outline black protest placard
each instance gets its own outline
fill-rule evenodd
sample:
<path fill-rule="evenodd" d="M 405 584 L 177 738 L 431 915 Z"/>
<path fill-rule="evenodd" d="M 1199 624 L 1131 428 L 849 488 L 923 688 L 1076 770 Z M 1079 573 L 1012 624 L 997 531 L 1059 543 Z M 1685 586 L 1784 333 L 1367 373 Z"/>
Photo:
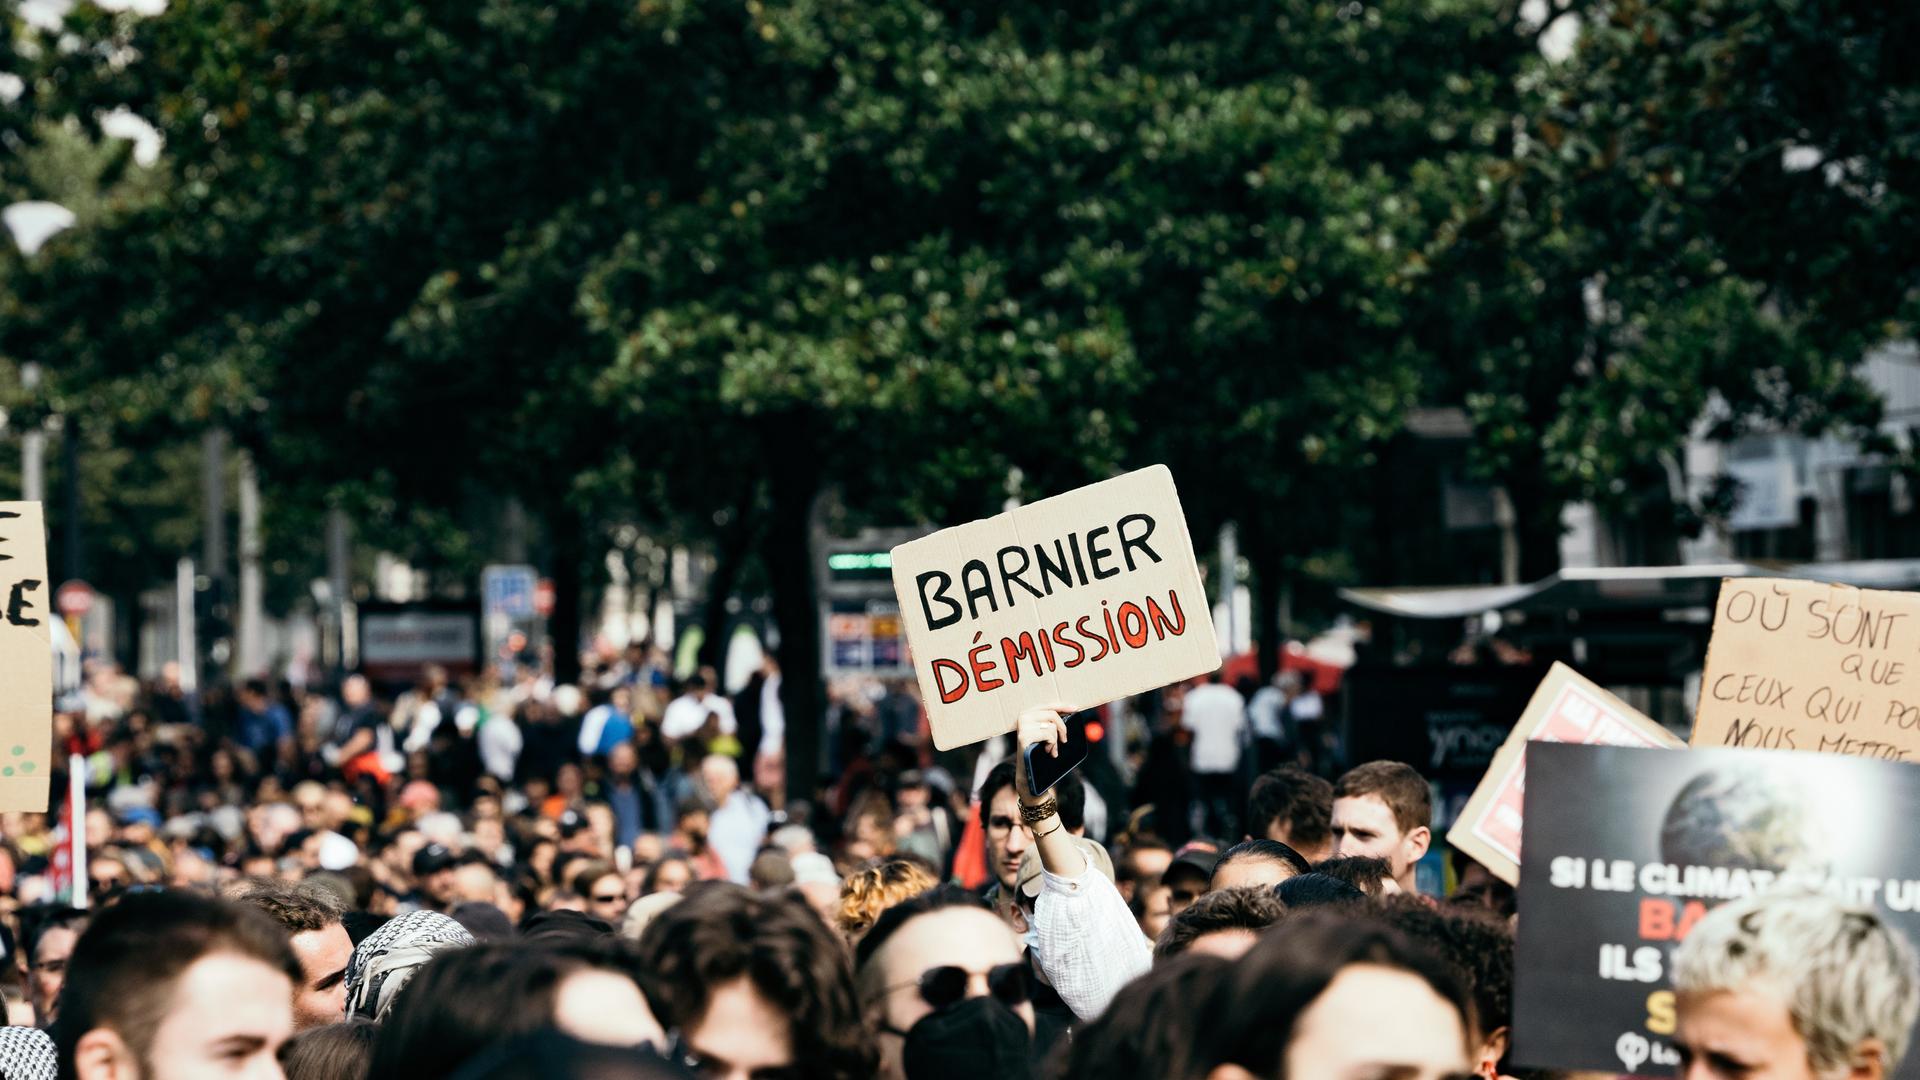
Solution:
<path fill-rule="evenodd" d="M 1528 749 L 1514 1004 L 1514 1058 L 1521 1066 L 1671 1076 L 1679 1061 L 1671 1041 L 1677 1016 L 1670 981 L 1672 951 L 1705 913 L 1718 904 L 1775 888 L 1809 885 L 1849 903 L 1876 908 L 1911 941 L 1920 942 L 1920 848 L 1911 843 L 1905 823 L 1920 815 L 1920 771 L 1898 764 L 1844 756 L 1728 749 L 1679 751 L 1535 742 Z M 1920 1055 L 1909 1055 L 1897 1075 L 1903 1080 L 1920 1080 Z"/>

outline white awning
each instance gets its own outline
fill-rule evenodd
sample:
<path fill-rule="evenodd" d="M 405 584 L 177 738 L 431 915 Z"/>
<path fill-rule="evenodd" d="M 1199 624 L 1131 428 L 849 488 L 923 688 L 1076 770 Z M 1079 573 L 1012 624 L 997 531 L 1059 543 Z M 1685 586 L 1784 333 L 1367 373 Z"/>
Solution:
<path fill-rule="evenodd" d="M 1405 618 L 1463 618 L 1492 611 L 1533 610 L 1660 609 L 1708 606 L 1722 578 L 1760 575 L 1797 576 L 1794 572 L 1735 563 L 1685 566 L 1571 568 L 1532 584 L 1451 587 L 1355 588 L 1341 590 L 1340 597 L 1357 606 Z"/>

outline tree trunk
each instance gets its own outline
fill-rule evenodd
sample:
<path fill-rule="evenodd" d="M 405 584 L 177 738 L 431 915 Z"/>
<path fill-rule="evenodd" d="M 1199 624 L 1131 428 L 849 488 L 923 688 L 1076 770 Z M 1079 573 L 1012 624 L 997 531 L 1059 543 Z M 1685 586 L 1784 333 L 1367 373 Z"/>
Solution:
<path fill-rule="evenodd" d="M 563 502 L 556 505 L 549 515 L 552 540 L 554 595 L 554 605 L 549 627 L 553 650 L 554 679 L 556 684 L 576 684 L 580 676 L 583 577 L 582 572 L 584 539 L 582 522 L 577 512 Z"/>
<path fill-rule="evenodd" d="M 814 804 L 821 771 L 825 702 L 821 665 L 820 618 L 814 564 L 813 514 L 820 494 L 821 476 L 810 423 L 800 420 L 778 425 L 768 437 L 769 526 L 763 535 L 763 558 L 772 585 L 774 618 L 780 634 L 777 656 L 782 674 L 781 700 L 784 707 L 788 804 L 804 801 Z"/>
<path fill-rule="evenodd" d="M 1560 568 L 1561 513 L 1564 501 L 1552 494 L 1543 471 L 1524 467 L 1503 478 L 1513 504 L 1519 550 L 1520 582 L 1538 581 L 1558 572 Z"/>
<path fill-rule="evenodd" d="M 714 571 L 710 579 L 703 618 L 703 637 L 699 652 L 699 664 L 719 667 L 725 662 L 728 621 L 727 607 L 754 541 L 753 486 L 735 503 L 732 514 L 717 538 Z"/>
<path fill-rule="evenodd" d="M 1284 569 L 1284 558 L 1268 539 L 1265 531 L 1249 528 L 1247 532 L 1247 553 L 1252 564 L 1251 601 L 1253 608 L 1253 632 L 1260 683 L 1264 686 L 1270 684 L 1279 671 L 1280 651 L 1284 644 L 1279 611 Z"/>

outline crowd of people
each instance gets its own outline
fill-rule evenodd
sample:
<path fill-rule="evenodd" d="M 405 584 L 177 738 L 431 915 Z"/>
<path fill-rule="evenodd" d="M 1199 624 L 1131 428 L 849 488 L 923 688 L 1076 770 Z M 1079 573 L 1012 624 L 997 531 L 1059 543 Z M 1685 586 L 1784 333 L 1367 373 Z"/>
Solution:
<path fill-rule="evenodd" d="M 83 759 L 90 801 L 80 821 L 17 812 L 0 817 L 0 941 L 13 961 L 0 979 L 10 1026 L 0 1030 L 0 1080 L 120 1080 L 230 1076 L 344 1080 L 432 1077 L 1025 1078 L 1444 1078 L 1526 1076 L 1512 1055 L 1515 894 L 1507 884 L 1453 852 L 1448 896 L 1422 895 L 1415 869 L 1435 843 L 1431 785 L 1408 764 L 1377 760 L 1334 770 L 1317 702 L 1296 682 L 1235 690 L 1217 676 L 1157 695 L 1148 729 L 1042 792 L 1031 789 L 1022 753 L 1055 754 L 1067 734 L 1064 707 L 1028 709 L 1009 742 L 968 758 L 933 754 L 910 687 L 860 687 L 840 696 L 817 790 L 787 792 L 779 669 L 770 661 L 730 696 L 709 671 L 671 679 L 660 654 L 641 645 L 562 686 L 529 670 L 505 686 L 483 676 L 456 685 L 435 669 L 397 694 L 350 675 L 333 691 L 247 682 L 228 699 L 187 695 L 171 672 L 146 687 L 103 667 L 56 725 L 57 750 Z M 1791 893 L 1724 905 L 1699 922 L 1676 955 L 1677 1043 L 1688 1077 L 1884 1077 L 1899 1067 L 1920 1002 L 1913 950 L 1873 914 Z M 62 828 L 85 837 L 85 893 L 60 878 Z"/>

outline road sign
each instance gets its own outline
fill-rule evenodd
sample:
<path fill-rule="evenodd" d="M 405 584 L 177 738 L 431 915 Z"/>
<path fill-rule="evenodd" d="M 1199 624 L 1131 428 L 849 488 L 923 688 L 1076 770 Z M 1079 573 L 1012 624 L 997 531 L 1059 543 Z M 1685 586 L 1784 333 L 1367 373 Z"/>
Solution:
<path fill-rule="evenodd" d="M 92 609 L 95 599 L 95 592 L 89 584 L 81 580 L 71 580 L 61 585 L 56 592 L 55 597 L 56 608 L 61 615 L 71 617 L 83 617 Z"/>
<path fill-rule="evenodd" d="M 531 619 L 536 613 L 537 572 L 533 567 L 521 565 L 495 565 L 486 567 L 482 574 L 483 609 L 488 616 L 502 616 L 508 619 Z"/>

